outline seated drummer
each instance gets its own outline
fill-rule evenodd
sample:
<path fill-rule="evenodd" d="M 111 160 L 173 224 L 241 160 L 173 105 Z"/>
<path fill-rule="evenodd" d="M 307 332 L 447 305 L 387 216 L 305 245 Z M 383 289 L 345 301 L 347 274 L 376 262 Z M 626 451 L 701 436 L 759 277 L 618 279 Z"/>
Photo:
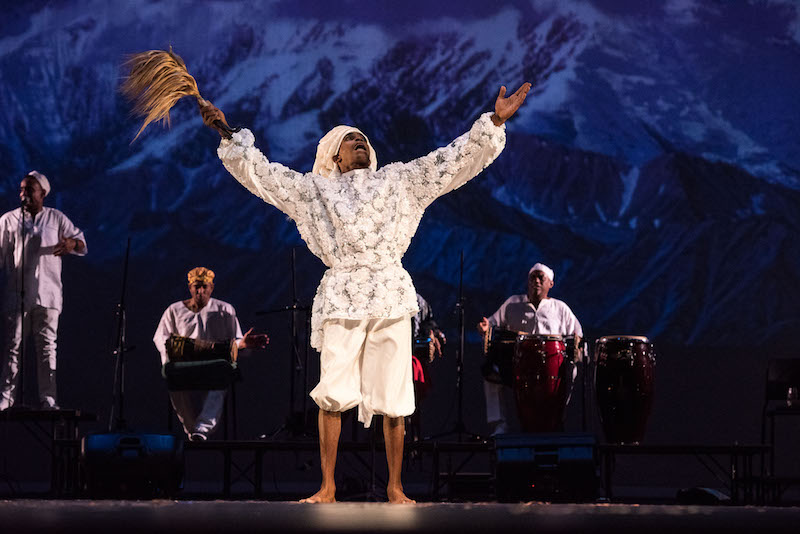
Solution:
<path fill-rule="evenodd" d="M 268 342 L 267 336 L 251 334 L 252 328 L 243 337 L 234 307 L 230 304 L 211 297 L 214 287 L 214 272 L 204 267 L 197 267 L 188 272 L 188 287 L 191 298 L 171 304 L 162 315 L 153 340 L 161 356 L 162 366 L 168 361 L 166 342 L 173 335 L 208 341 L 225 341 L 236 339 L 238 348 L 265 348 Z M 204 391 L 200 390 L 169 391 L 171 402 L 190 441 L 205 441 L 215 428 L 220 418 L 224 404 L 225 390 Z"/>
<path fill-rule="evenodd" d="M 536 263 L 529 271 L 527 286 L 527 294 L 514 295 L 508 298 L 490 318 L 483 317 L 477 328 L 482 335 L 487 336 L 490 326 L 531 334 L 575 336 L 577 346 L 579 338 L 583 337 L 582 327 L 570 308 L 564 302 L 547 296 L 554 283 L 554 271 L 542 263 Z M 484 380 L 484 388 L 486 400 L 487 419 L 492 435 L 520 431 L 515 400 L 511 387 Z"/>

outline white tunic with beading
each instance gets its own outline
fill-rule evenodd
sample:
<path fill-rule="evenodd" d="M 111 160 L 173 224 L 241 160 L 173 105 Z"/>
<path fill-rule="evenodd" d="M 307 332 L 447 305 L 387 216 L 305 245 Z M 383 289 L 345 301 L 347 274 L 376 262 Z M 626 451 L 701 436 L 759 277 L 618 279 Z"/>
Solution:
<path fill-rule="evenodd" d="M 323 342 L 322 323 L 329 319 L 356 319 L 409 317 L 417 312 L 416 292 L 409 275 L 400 264 L 425 210 L 436 198 L 459 187 L 478 174 L 496 158 L 505 146 L 505 127 L 492 124 L 490 113 L 485 113 L 475 122 L 470 131 L 447 145 L 411 162 L 389 164 L 376 171 L 359 169 L 328 178 L 310 173 L 302 174 L 269 160 L 255 147 L 252 133 L 245 129 L 234 134 L 232 139 L 221 141 L 218 155 L 229 172 L 249 191 L 281 210 L 294 220 L 302 237 L 310 249 L 328 268 L 321 281 L 313 301 L 311 345 L 321 351 Z"/>

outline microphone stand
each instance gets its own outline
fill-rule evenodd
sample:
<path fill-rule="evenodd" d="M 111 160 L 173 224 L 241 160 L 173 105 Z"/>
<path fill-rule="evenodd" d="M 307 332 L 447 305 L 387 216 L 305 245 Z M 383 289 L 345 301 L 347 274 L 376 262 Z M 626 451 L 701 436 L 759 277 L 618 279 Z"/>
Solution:
<path fill-rule="evenodd" d="M 29 408 L 25 405 L 25 332 L 24 326 L 25 322 L 25 297 L 26 293 L 25 288 L 25 226 L 24 222 L 25 214 L 25 205 L 28 198 L 26 195 L 21 201 L 20 214 L 20 237 L 21 241 L 20 280 L 20 340 L 18 358 L 18 391 L 16 397 L 17 402 L 13 406 L 19 410 L 24 410 Z"/>
<path fill-rule="evenodd" d="M 119 432 L 127 430 L 127 424 L 124 417 L 125 362 L 124 360 L 125 352 L 129 350 L 126 344 L 126 313 L 125 300 L 131 240 L 128 236 L 123 272 L 123 277 L 121 295 L 117 308 L 117 343 L 112 355 L 116 356 L 114 392 L 108 427 L 109 432 Z M 117 411 L 115 416 L 114 401 L 117 405 Z"/>
<path fill-rule="evenodd" d="M 460 256 L 459 289 L 458 298 L 455 307 L 459 317 L 459 342 L 456 359 L 457 368 L 456 373 L 456 388 L 458 408 L 457 420 L 453 428 L 449 431 L 432 436 L 433 439 L 452 434 L 457 434 L 459 443 L 462 439 L 462 434 L 475 440 L 482 439 L 479 435 L 468 431 L 464 422 L 463 413 L 464 358 L 465 346 L 465 298 L 463 294 L 463 281 L 464 253 L 462 248 Z"/>
<path fill-rule="evenodd" d="M 296 277 L 296 247 L 292 247 L 291 254 L 292 304 L 272 310 L 258 311 L 254 314 L 257 316 L 287 311 L 291 311 L 290 327 L 292 340 L 292 356 L 289 368 L 289 412 L 284 423 L 277 429 L 270 434 L 259 436 L 263 439 L 273 439 L 284 430 L 288 430 L 294 436 L 305 435 L 308 421 L 307 413 L 308 369 L 310 325 L 310 308 L 306 306 L 300 306 L 297 296 Z M 297 312 L 304 312 L 306 316 L 306 339 L 304 356 L 301 360 L 298 338 Z M 304 388 L 302 404 L 302 414 L 298 414 L 296 408 L 296 380 L 295 373 L 303 371 L 303 384 Z"/>

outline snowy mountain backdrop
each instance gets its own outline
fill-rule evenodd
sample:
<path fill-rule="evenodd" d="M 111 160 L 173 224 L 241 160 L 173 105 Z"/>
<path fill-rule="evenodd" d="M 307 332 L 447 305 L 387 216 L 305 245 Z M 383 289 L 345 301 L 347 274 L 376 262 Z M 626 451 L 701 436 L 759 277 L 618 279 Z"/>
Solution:
<path fill-rule="evenodd" d="M 346 122 L 363 128 L 374 143 L 380 164 L 421 156 L 466 131 L 481 112 L 491 110 L 501 83 L 514 90 L 525 80 L 535 85 L 522 110 L 508 125 L 508 147 L 498 160 L 472 183 L 432 204 L 403 262 L 454 340 L 460 253 L 463 249 L 467 331 L 483 315 L 492 314 L 508 295 L 523 292 L 528 268 L 538 260 L 554 268 L 557 280 L 551 295 L 569 303 L 590 337 L 619 332 L 647 335 L 663 345 L 724 347 L 765 343 L 788 347 L 800 325 L 800 105 L 800 8 L 795 1 L 541 1 L 432 3 L 415 0 L 403 2 L 87 1 L 50 2 L 42 0 L 7 5 L 0 23 L 0 195 L 7 210 L 16 206 L 20 178 L 33 167 L 49 176 L 54 190 L 47 203 L 64 211 L 86 232 L 90 255 L 65 265 L 66 306 L 62 320 L 62 342 L 74 350 L 102 353 L 120 289 L 125 240 L 132 236 L 129 328 L 146 361 L 154 360 L 149 339 L 165 306 L 185 296 L 185 271 L 204 264 L 219 273 L 215 296 L 236 304 L 245 323 L 263 326 L 253 313 L 291 304 L 290 249 L 298 246 L 298 299 L 308 304 L 324 267 L 307 252 L 291 220 L 245 191 L 225 171 L 215 155 L 218 135 L 202 126 L 195 103 L 183 100 L 173 111 L 170 131 L 152 125 L 132 144 L 139 123 L 118 91 L 125 54 L 170 46 L 184 58 L 203 95 L 225 111 L 231 124 L 250 127 L 269 158 L 301 171 L 311 170 L 317 139 L 333 125 Z M 285 315 L 266 326 L 283 329 Z"/>

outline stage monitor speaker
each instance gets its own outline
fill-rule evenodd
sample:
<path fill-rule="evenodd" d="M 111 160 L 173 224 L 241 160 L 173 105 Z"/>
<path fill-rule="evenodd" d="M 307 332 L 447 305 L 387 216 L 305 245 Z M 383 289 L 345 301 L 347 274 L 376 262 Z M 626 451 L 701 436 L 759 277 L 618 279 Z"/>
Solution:
<path fill-rule="evenodd" d="M 495 436 L 496 454 L 496 471 L 495 488 L 498 501 L 503 502 L 537 501 L 578 502 L 594 501 L 597 497 L 599 473 L 596 451 L 596 440 L 593 435 L 580 433 L 542 433 L 538 434 L 508 434 Z"/>
<path fill-rule="evenodd" d="M 182 487 L 184 469 L 183 440 L 170 434 L 114 433 L 100 433 L 86 435 L 81 442 L 81 464 L 85 488 L 91 498 L 144 498 L 173 497 Z"/>

